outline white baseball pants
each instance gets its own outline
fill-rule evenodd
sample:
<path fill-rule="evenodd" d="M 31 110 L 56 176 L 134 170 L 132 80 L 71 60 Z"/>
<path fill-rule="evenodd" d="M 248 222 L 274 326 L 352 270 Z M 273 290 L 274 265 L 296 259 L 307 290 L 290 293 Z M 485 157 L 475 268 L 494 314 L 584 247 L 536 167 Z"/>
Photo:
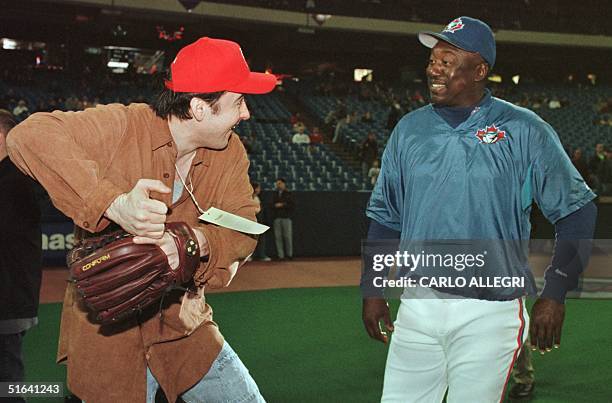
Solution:
<path fill-rule="evenodd" d="M 421 403 L 436 403 L 441 402 L 448 388 L 447 403 L 501 403 L 512 367 L 528 334 L 529 318 L 522 299 L 501 302 L 466 299 L 420 299 L 402 299 L 398 313 L 386 363 L 382 402 Z"/>

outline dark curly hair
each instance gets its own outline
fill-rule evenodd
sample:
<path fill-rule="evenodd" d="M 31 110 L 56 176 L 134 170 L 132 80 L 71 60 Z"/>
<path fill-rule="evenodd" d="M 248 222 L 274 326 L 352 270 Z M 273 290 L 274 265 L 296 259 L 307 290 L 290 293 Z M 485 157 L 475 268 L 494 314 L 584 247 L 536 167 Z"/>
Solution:
<path fill-rule="evenodd" d="M 200 98 L 210 105 L 215 114 L 218 109 L 217 103 L 220 98 L 226 91 L 222 91 L 209 93 L 199 93 L 175 92 L 165 87 L 162 79 L 161 82 L 162 89 L 154 99 L 150 106 L 157 116 L 165 119 L 171 116 L 176 117 L 181 120 L 188 120 L 192 118 L 190 111 L 190 103 L 193 97 Z"/>

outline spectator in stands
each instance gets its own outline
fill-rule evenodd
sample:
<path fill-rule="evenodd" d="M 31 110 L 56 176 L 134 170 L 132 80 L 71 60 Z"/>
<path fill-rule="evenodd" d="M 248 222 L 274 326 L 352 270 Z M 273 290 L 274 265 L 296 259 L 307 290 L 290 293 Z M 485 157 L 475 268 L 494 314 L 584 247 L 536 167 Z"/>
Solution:
<path fill-rule="evenodd" d="M 87 96 L 83 96 L 81 99 L 81 107 L 83 110 L 89 108 L 93 107 L 93 104 L 90 102 L 88 97 Z"/>
<path fill-rule="evenodd" d="M 278 178 L 276 181 L 276 190 L 273 195 L 272 205 L 273 221 L 273 227 L 278 259 L 283 260 L 287 257 L 290 261 L 293 257 L 292 228 L 292 219 L 294 208 L 294 202 L 292 194 L 288 190 L 286 186 L 286 182 L 284 178 Z"/>
<path fill-rule="evenodd" d="M 378 159 L 376 159 L 372 162 L 372 167 L 369 169 L 368 173 L 368 177 L 371 185 L 374 186 L 378 178 L 380 171 L 380 164 Z"/>
<path fill-rule="evenodd" d="M 0 329 L 0 382 L 24 382 L 24 363 L 22 351 L 22 344 L 26 331 L 38 323 L 39 292 L 41 283 L 42 255 L 40 217 L 40 211 L 35 195 L 33 181 L 19 171 L 7 156 L 5 136 L 17 122 L 9 111 L 0 110 L 0 190 L 0 241 L 2 245 L 0 249 Z M 2 402 L 26 402 L 21 398 L 9 399 L 5 394 Z"/>
<path fill-rule="evenodd" d="M 313 144 L 321 144 L 323 141 L 323 136 L 321 132 L 320 131 L 319 127 L 313 127 L 313 128 L 310 134 L 310 143 Z"/>
<path fill-rule="evenodd" d="M 343 118 L 339 119 L 335 126 L 333 139 L 332 140 L 333 143 L 338 143 L 341 139 L 342 133 L 347 127 L 351 120 L 351 114 L 347 113 Z"/>
<path fill-rule="evenodd" d="M 296 124 L 297 123 L 302 121 L 301 116 L 302 115 L 298 112 L 297 112 L 293 114 L 292 114 L 290 118 L 290 123 L 292 126 Z"/>
<path fill-rule="evenodd" d="M 390 111 L 389 111 L 387 123 L 386 127 L 388 130 L 392 130 L 395 126 L 399 120 L 399 119 L 402 115 L 401 107 L 399 103 L 395 101 L 393 101 L 390 107 Z"/>
<path fill-rule="evenodd" d="M 373 161 L 378 158 L 378 143 L 374 132 L 369 132 L 366 138 L 360 146 L 359 155 L 361 163 L 362 175 L 364 179 L 368 177 L 368 173 L 372 165 Z"/>
<path fill-rule="evenodd" d="M 604 114 L 594 120 L 594 124 L 604 126 L 612 126 L 612 119 L 606 114 Z"/>
<path fill-rule="evenodd" d="M 305 132 L 305 128 L 305 126 L 298 127 L 297 133 L 294 134 L 292 138 L 292 143 L 295 144 L 309 144 L 310 142 L 310 138 Z"/>
<path fill-rule="evenodd" d="M 374 122 L 374 119 L 370 111 L 369 110 L 365 112 L 361 119 L 361 122 L 365 124 L 370 124 Z"/>
<path fill-rule="evenodd" d="M 318 152 L 320 146 L 323 142 L 323 136 L 321 132 L 320 131 L 319 127 L 313 127 L 313 128 L 309 136 L 310 140 L 310 144 L 309 151 L 312 152 Z"/>
<path fill-rule="evenodd" d="M 324 121 L 329 131 L 333 131 L 335 134 L 335 128 L 341 118 L 342 119 L 347 114 L 347 110 L 345 105 L 338 101 L 335 109 L 329 111 L 326 116 Z"/>
<path fill-rule="evenodd" d="M 261 185 L 256 182 L 251 182 L 251 186 L 253 187 L 253 193 L 252 197 L 256 202 L 259 207 L 259 211 L 256 215 L 257 221 L 260 223 L 265 224 L 265 218 L 264 209 L 259 196 L 261 192 Z M 266 233 L 259 235 L 257 247 L 253 253 L 252 258 L 263 261 L 268 261 L 272 260 L 266 255 Z"/>
<path fill-rule="evenodd" d="M 6 110 L 13 109 L 9 106 L 14 103 L 15 94 L 14 89 L 10 88 L 7 90 L 1 92 L 3 93 L 0 93 L 0 109 L 8 109 Z M 3 73 L 7 73 L 6 69 L 5 71 L 4 69 Z M 8 77 L 4 79 L 8 81 Z"/>
<path fill-rule="evenodd" d="M 589 168 L 585 161 L 583 157 L 583 153 L 581 148 L 576 148 L 573 153 L 571 160 L 574 166 L 580 174 L 585 180 L 590 181 L 590 173 Z M 590 186 L 592 184 L 588 183 Z"/>
<path fill-rule="evenodd" d="M 522 107 L 529 108 L 531 105 L 531 101 L 528 93 L 523 93 L 521 98 L 520 101 L 517 102 L 517 105 Z"/>
<path fill-rule="evenodd" d="M 605 152 L 606 158 L 602 163 L 599 174 L 601 183 L 601 194 L 605 196 L 612 195 L 612 149 L 608 148 Z"/>
<path fill-rule="evenodd" d="M 551 109 L 557 109 L 561 108 L 561 103 L 559 99 L 555 96 L 553 96 L 550 100 L 548 104 L 548 108 Z"/>
<path fill-rule="evenodd" d="M 337 121 L 336 110 L 332 110 L 334 109 L 330 110 L 329 111 L 324 118 L 324 122 L 328 127 L 332 127 Z"/>
<path fill-rule="evenodd" d="M 80 110 L 79 100 L 74 96 L 70 96 L 66 99 L 65 104 L 65 109 L 68 111 L 75 111 Z"/>
<path fill-rule="evenodd" d="M 531 109 L 540 109 L 542 103 L 541 99 L 537 96 L 533 99 L 533 101 L 531 105 Z"/>
<path fill-rule="evenodd" d="M 35 108 L 35 111 L 38 112 L 50 112 L 48 103 L 47 102 L 44 98 L 41 98 L 37 100 L 37 104 Z"/>
<path fill-rule="evenodd" d="M 601 188 L 600 174 L 603 166 L 603 163 L 606 159 L 604 144 L 598 143 L 595 148 L 595 152 L 589 163 L 589 168 L 591 173 L 592 187 L 597 190 L 600 190 Z"/>
<path fill-rule="evenodd" d="M 298 132 L 301 130 L 305 130 L 306 128 L 306 126 L 304 122 L 302 121 L 297 121 L 296 123 L 292 125 L 292 128 L 294 132 Z"/>
<path fill-rule="evenodd" d="M 418 107 L 425 105 L 425 100 L 423 96 L 420 92 L 419 90 L 416 90 L 412 96 L 411 99 L 411 101 L 415 103 L 417 106 Z"/>
<path fill-rule="evenodd" d="M 248 135 L 249 136 L 246 136 L 248 142 L 251 148 L 251 153 L 253 154 L 257 154 L 261 153 L 262 149 L 261 143 L 258 140 L 255 132 L 254 131 L 250 131 Z"/>
<path fill-rule="evenodd" d="M 21 121 L 25 119 L 29 114 L 29 109 L 25 100 L 21 99 L 18 102 L 17 106 L 13 109 L 13 114 L 15 118 L 17 121 Z"/>

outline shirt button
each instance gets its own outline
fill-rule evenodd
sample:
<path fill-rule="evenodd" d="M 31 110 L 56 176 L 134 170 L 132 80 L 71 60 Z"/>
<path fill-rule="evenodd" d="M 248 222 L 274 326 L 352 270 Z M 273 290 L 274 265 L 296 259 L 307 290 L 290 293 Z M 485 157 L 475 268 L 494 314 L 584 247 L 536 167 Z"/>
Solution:
<path fill-rule="evenodd" d="M 151 355 L 149 354 L 151 353 L 147 353 L 146 355 L 146 359 L 149 360 L 150 360 Z"/>
<path fill-rule="evenodd" d="M 168 179 L 170 175 L 169 174 L 169 173 L 165 173 L 164 172 L 163 177 L 167 179 L 167 177 Z"/>
<path fill-rule="evenodd" d="M 89 228 L 89 224 L 86 220 L 85 222 L 84 220 L 83 225 L 85 228 Z"/>
<path fill-rule="evenodd" d="M 172 147 L 172 142 L 168 142 L 166 145 L 169 147 Z"/>

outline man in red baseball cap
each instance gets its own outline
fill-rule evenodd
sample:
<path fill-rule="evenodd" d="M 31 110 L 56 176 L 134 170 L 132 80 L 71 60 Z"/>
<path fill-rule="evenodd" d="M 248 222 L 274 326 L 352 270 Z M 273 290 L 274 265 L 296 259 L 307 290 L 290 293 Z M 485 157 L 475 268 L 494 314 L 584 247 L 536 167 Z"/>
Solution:
<path fill-rule="evenodd" d="M 153 104 L 103 105 L 78 112 L 36 113 L 15 128 L 7 140 L 9 156 L 18 167 L 43 185 L 57 208 L 75 222 L 77 240 L 119 227 L 134 235 L 133 242 L 157 244 L 166 254 L 172 269 L 179 265 L 178 252 L 164 223 L 181 221 L 189 224 L 196 236 L 201 252 L 201 264 L 194 274 L 191 287 L 195 292 L 172 290 L 165 295 L 162 305 L 146 309 L 123 322 L 107 325 L 96 324 L 83 305 L 72 283 L 68 283 L 63 308 L 58 361 L 68 364 L 67 379 L 70 390 L 87 402 L 109 401 L 134 402 L 154 401 L 156 393 L 164 393 L 169 401 L 176 401 L 179 395 L 186 401 L 231 401 L 260 402 L 264 400 L 248 371 L 223 337 L 213 321 L 211 308 L 204 300 L 204 289 L 225 287 L 256 247 L 256 239 L 243 233 L 198 221 L 201 210 L 212 206 L 254 221 L 258 207 L 251 197 L 246 151 L 232 128 L 250 116 L 243 93 L 260 94 L 272 91 L 277 81 L 273 75 L 251 72 L 237 43 L 225 40 L 202 38 L 180 51 L 170 67 L 171 76 Z"/>

